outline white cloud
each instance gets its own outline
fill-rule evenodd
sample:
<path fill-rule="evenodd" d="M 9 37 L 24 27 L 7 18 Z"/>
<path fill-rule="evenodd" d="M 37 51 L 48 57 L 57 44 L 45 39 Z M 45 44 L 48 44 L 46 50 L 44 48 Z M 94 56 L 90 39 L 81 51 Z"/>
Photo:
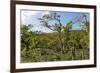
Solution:
<path fill-rule="evenodd" d="M 23 21 L 32 15 L 35 15 L 40 12 L 36 11 L 21 11 L 21 20 Z"/>
<path fill-rule="evenodd" d="M 50 15 L 50 12 L 48 11 L 46 11 L 42 13 L 42 17 L 44 15 Z"/>

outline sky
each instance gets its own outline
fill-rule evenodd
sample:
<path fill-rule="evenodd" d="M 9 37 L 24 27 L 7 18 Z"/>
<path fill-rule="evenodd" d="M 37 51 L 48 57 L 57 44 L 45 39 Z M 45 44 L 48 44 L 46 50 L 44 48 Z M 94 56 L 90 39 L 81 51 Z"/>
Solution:
<path fill-rule="evenodd" d="M 50 11 L 43 11 L 29 10 L 21 10 L 21 25 L 25 25 L 32 24 L 33 26 L 32 31 L 36 31 L 49 32 L 53 32 L 53 31 L 47 28 L 42 25 L 41 24 L 39 19 L 37 18 L 41 18 L 41 17 L 46 14 L 50 14 Z M 65 12 L 57 11 L 59 12 L 56 11 L 57 14 L 60 15 L 60 20 L 64 27 L 69 21 L 73 20 L 77 15 L 78 17 L 81 12 Z M 76 30 L 74 29 L 80 29 L 81 27 L 80 28 L 80 23 L 75 23 L 72 27 L 72 29 Z M 87 20 L 90 21 L 90 14 L 88 13 L 83 13 L 87 16 Z M 51 24 L 51 23 L 54 24 L 53 21 L 48 23 Z"/>

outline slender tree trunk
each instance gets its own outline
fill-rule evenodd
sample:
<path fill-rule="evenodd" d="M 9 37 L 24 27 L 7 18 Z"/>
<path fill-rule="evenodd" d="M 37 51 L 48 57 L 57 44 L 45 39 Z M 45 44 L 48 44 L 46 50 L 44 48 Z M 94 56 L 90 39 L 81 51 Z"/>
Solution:
<path fill-rule="evenodd" d="M 76 51 L 74 47 L 72 47 L 71 50 L 72 56 L 72 60 L 75 60 L 76 58 L 76 56 L 75 51 Z"/>
<path fill-rule="evenodd" d="M 61 32 L 59 32 L 59 44 L 61 51 L 61 61 L 63 59 L 64 49 L 64 47 L 61 36 Z"/>
<path fill-rule="evenodd" d="M 64 48 L 68 48 L 67 47 L 68 36 L 71 36 L 67 33 L 69 32 L 66 30 L 64 36 L 65 34 L 64 46 Z"/>

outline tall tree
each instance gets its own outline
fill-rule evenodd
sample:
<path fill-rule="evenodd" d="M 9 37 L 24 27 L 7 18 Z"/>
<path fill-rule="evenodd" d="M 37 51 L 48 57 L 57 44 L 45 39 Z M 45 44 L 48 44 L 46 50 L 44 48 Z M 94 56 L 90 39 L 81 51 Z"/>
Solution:
<path fill-rule="evenodd" d="M 60 50 L 61 48 L 61 57 L 63 55 L 64 51 L 64 46 L 62 40 L 62 32 L 63 28 L 61 27 L 63 27 L 61 22 L 60 19 L 60 15 L 59 15 L 55 12 L 51 12 L 50 14 L 46 14 L 41 18 L 38 19 L 42 21 L 39 22 L 41 22 L 43 26 L 49 28 L 49 29 L 58 33 L 58 35 L 59 41 L 58 39 L 59 43 L 59 45 L 58 43 Z M 48 22 L 49 21 L 55 21 L 55 23 L 53 25 Z"/>

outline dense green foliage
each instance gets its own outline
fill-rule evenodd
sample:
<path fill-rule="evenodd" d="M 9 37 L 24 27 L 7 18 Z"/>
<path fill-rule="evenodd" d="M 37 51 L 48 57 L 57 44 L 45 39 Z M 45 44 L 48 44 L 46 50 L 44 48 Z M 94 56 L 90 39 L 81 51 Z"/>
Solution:
<path fill-rule="evenodd" d="M 48 33 L 44 32 L 32 31 L 31 28 L 35 26 L 30 25 L 32 24 L 26 25 L 21 25 L 21 62 L 25 63 L 26 62 L 36 62 L 53 61 L 62 61 L 67 60 L 65 61 L 70 60 L 82 60 L 89 59 L 89 22 L 85 21 L 80 23 L 84 24 L 82 25 L 82 29 L 78 30 L 72 30 L 73 20 L 69 21 L 69 23 L 66 23 L 66 27 L 65 25 L 64 27 L 60 20 L 60 15 L 58 15 L 55 13 L 53 13 L 51 17 L 48 18 L 49 21 L 52 20 L 58 21 L 56 22 L 58 23 L 53 23 L 55 24 L 51 26 L 48 22 L 48 21 L 45 21 L 41 18 L 40 20 L 43 26 L 53 31 L 54 32 Z M 82 17 L 86 18 L 85 14 L 84 16 L 83 14 Z"/>

